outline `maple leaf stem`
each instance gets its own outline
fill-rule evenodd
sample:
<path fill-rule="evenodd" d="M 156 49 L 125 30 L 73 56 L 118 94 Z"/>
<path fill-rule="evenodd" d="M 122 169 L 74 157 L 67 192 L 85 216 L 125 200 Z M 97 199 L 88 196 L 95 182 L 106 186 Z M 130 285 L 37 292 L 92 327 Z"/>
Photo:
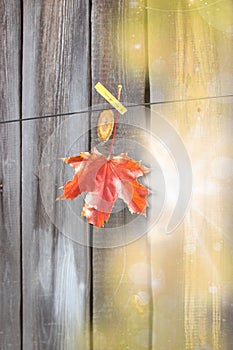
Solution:
<path fill-rule="evenodd" d="M 116 114 L 114 126 L 112 141 L 110 147 L 109 152 L 108 159 L 111 157 L 113 146 L 115 139 L 116 132 L 117 128 L 118 118 L 119 118 L 119 114 L 118 110 L 116 110 Z M 117 98 L 119 102 L 120 100 L 121 93 L 122 87 L 122 85 L 118 85 L 118 94 Z"/>

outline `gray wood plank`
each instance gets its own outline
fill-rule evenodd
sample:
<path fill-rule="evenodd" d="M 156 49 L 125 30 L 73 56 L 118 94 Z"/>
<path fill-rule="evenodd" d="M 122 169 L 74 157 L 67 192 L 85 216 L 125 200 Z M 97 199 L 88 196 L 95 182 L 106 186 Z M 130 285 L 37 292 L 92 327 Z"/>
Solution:
<path fill-rule="evenodd" d="M 0 189 L 0 279 L 1 283 L 0 294 L 0 348 L 4 350 L 7 349 L 13 349 L 17 350 L 21 348 L 20 304 L 21 295 L 20 278 L 21 280 L 20 265 L 20 127 L 18 123 L 17 124 L 5 125 L 0 125 L 0 153 L 1 157 L 0 168 L 0 185 L 4 186 Z M 0 6 L 0 78 L 1 84 L 0 107 L 0 120 L 5 121 L 20 117 L 20 49 L 21 43 L 20 34 L 21 28 L 20 1 L 1 1 Z"/>
<path fill-rule="evenodd" d="M 72 154 L 76 154 L 87 149 L 88 141 L 85 129 L 88 124 L 88 115 L 82 115 L 67 119 L 62 118 L 31 122 L 24 122 L 23 127 L 23 301 L 24 335 L 23 344 L 25 349 L 70 349 L 89 349 L 89 247 L 79 244 L 81 237 L 87 237 L 87 228 L 81 220 L 79 226 L 73 221 L 72 212 L 75 218 L 79 217 L 81 209 L 81 200 L 70 203 L 66 201 L 55 202 L 56 197 L 61 193 L 58 189 L 73 173 L 57 158 Z M 89 4 L 84 1 L 50 1 L 24 1 L 23 94 L 23 115 L 29 116 L 72 111 L 87 107 L 89 102 Z"/>
<path fill-rule="evenodd" d="M 133 217 L 126 208 L 122 209 L 120 200 L 118 201 L 108 222 L 103 229 L 94 229 L 93 236 L 93 298 L 93 349 L 140 349 L 140 330 L 145 328 L 144 347 L 150 349 L 150 312 L 149 307 L 140 315 L 132 301 L 139 288 L 128 277 L 129 272 L 136 262 L 135 257 L 140 249 L 138 261 L 143 261 L 146 267 L 149 260 L 149 249 L 146 236 L 128 246 L 124 244 L 129 228 L 124 224 Z M 141 2 L 142 8 L 135 8 L 133 2 L 111 1 L 97 1 L 92 3 L 92 88 L 99 81 L 117 97 L 117 84 L 123 84 L 122 101 L 136 103 L 145 102 L 146 60 L 146 37 L 144 1 Z M 130 142 L 133 131 L 132 126 L 137 125 L 146 128 L 146 116 L 143 112 L 139 115 L 133 111 L 119 117 L 120 123 L 130 123 L 130 126 L 119 125 L 113 154 L 129 151 L 129 156 L 133 157 L 138 160 L 142 159 L 142 150 L 137 151 L 134 143 Z M 98 145 L 98 149 L 106 154 L 111 141 L 107 142 L 106 145 L 99 144 L 96 135 L 96 127 L 99 114 L 92 116 L 92 146 Z M 105 106 L 103 98 L 93 90 L 92 101 L 93 105 L 100 104 Z M 115 236 L 120 238 L 114 248 L 110 238 Z M 145 292 L 150 293 L 150 280 L 144 286 Z M 141 230 L 146 230 L 146 219 L 141 226 Z M 132 136 L 139 141 L 140 134 Z M 137 230 L 136 224 L 133 228 Z"/>

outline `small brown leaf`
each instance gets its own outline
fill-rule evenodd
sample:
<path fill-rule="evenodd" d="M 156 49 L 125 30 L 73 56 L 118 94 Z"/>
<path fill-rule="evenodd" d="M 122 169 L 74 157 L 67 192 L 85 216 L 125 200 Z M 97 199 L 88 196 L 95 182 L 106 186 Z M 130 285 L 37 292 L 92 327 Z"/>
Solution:
<path fill-rule="evenodd" d="M 112 110 L 104 110 L 100 115 L 97 128 L 98 136 L 102 141 L 108 141 L 112 133 L 114 124 L 114 115 Z"/>

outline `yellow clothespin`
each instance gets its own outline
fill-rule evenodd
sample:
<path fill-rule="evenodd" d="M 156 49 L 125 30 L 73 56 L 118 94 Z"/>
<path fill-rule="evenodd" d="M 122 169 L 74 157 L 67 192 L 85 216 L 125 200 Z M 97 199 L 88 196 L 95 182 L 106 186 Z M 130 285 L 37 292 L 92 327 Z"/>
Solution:
<path fill-rule="evenodd" d="M 100 95 L 107 101 L 116 109 L 117 109 L 119 113 L 123 115 L 127 110 L 110 92 L 99 82 L 95 85 L 95 88 Z"/>

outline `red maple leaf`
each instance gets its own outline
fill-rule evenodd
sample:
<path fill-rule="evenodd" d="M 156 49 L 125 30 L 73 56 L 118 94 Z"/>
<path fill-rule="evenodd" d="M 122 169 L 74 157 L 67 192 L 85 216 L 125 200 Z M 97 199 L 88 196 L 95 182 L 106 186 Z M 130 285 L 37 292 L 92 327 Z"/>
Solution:
<path fill-rule="evenodd" d="M 138 162 L 128 157 L 126 153 L 110 158 L 110 156 L 107 158 L 95 149 L 90 152 L 82 152 L 77 156 L 68 157 L 63 159 L 64 162 L 72 166 L 75 170 L 75 174 L 72 180 L 68 181 L 63 188 L 63 194 L 57 199 L 68 199 L 72 200 L 84 192 L 88 192 L 85 199 L 85 204 L 83 208 L 82 215 L 87 217 L 89 223 L 93 224 L 97 228 L 104 226 L 104 222 L 108 221 L 115 201 L 120 197 L 127 204 L 130 211 L 134 213 L 146 215 L 146 209 L 148 205 L 147 200 L 150 190 L 137 182 L 137 178 L 144 175 L 149 170 Z"/>

